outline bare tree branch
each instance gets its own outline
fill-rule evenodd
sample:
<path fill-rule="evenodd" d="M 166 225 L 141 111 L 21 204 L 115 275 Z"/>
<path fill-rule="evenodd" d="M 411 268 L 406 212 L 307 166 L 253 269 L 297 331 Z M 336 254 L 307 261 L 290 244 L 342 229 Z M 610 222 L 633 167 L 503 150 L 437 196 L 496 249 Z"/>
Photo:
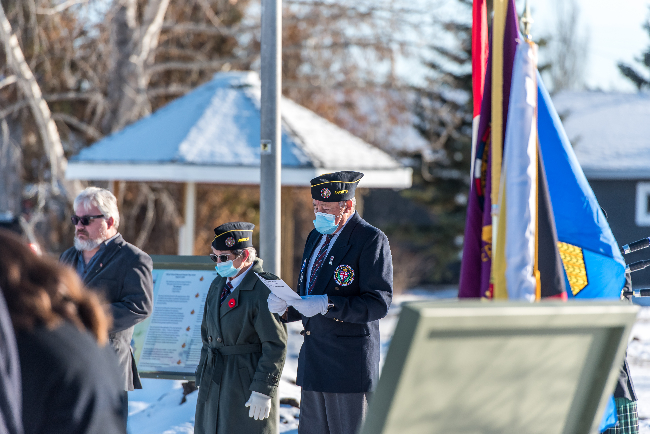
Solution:
<path fill-rule="evenodd" d="M 138 247 L 142 248 L 147 240 L 152 231 L 155 219 L 155 199 L 156 197 L 153 191 L 145 184 L 141 182 L 140 187 L 140 194 L 146 197 L 147 201 L 145 218 L 140 231 L 134 243 Z"/>
<path fill-rule="evenodd" d="M 225 58 L 217 60 L 206 61 L 186 62 L 179 61 L 163 62 L 152 65 L 147 70 L 148 73 L 152 75 L 161 72 L 169 70 L 185 70 L 189 71 L 210 70 L 220 70 L 225 64 L 229 63 L 246 61 L 246 59 L 235 57 Z"/>
<path fill-rule="evenodd" d="M 11 76 L 6 77 L 2 80 L 0 80 L 0 89 L 11 84 L 16 83 L 17 79 L 18 78 L 14 75 L 9 75 Z"/>
<path fill-rule="evenodd" d="M 8 116 L 24 108 L 29 106 L 29 102 L 25 100 L 23 100 L 16 103 L 3 110 L 0 110 L 0 119 L 3 119 Z"/>
<path fill-rule="evenodd" d="M 137 119 L 146 112 L 149 105 L 147 97 L 147 89 L 150 79 L 151 73 L 148 69 L 153 63 L 164 18 L 170 0 L 148 0 L 144 9 L 142 22 L 131 43 L 121 48 L 131 50 L 128 56 L 127 70 L 125 76 L 125 81 L 121 87 L 121 94 L 118 100 L 117 112 L 114 124 L 112 126 L 112 131 L 120 130 L 127 124 Z M 126 53 L 122 53 L 123 58 Z"/>
<path fill-rule="evenodd" d="M 87 0 L 69 0 L 60 4 L 53 8 L 37 8 L 35 13 L 42 15 L 53 15 L 59 13 L 68 8 L 78 4 L 87 3 Z"/>
<path fill-rule="evenodd" d="M 373 3 L 347 2 L 332 2 L 303 0 L 284 0 L 283 4 L 290 5 L 295 5 L 306 6 L 310 8 L 316 7 L 323 8 L 327 8 L 339 10 L 345 10 L 356 9 L 366 14 L 371 11 L 382 12 L 410 14 L 415 14 L 420 15 L 430 12 L 423 9 L 399 7 L 399 8 L 380 7 Z"/>
<path fill-rule="evenodd" d="M 197 0 L 197 2 L 201 7 L 204 11 L 207 17 L 216 29 L 220 32 L 222 32 L 223 23 L 217 16 L 212 9 L 211 6 L 207 0 Z"/>
<path fill-rule="evenodd" d="M 178 33 L 182 34 L 191 33 L 195 33 L 218 36 L 237 36 L 245 32 L 257 29 L 259 29 L 259 25 L 247 27 L 241 26 L 236 26 L 225 29 L 219 29 L 214 26 L 200 23 L 186 23 L 164 22 L 162 28 L 163 31 L 171 33 Z"/>
<path fill-rule="evenodd" d="M 102 94 L 96 91 L 88 92 L 80 92 L 72 91 L 70 92 L 66 92 L 50 94 L 47 94 L 43 96 L 46 101 L 51 102 L 63 101 L 82 100 L 90 100 Z"/>
<path fill-rule="evenodd" d="M 150 98 L 168 96 L 179 95 L 183 95 L 187 93 L 193 89 L 189 86 L 179 85 L 172 85 L 167 87 L 159 88 L 148 89 L 147 94 Z"/>
<path fill-rule="evenodd" d="M 100 132 L 91 126 L 79 120 L 75 117 L 68 114 L 62 113 L 53 113 L 51 117 L 55 120 L 63 122 L 83 132 L 91 138 L 95 140 L 99 140 L 104 137 Z"/>
<path fill-rule="evenodd" d="M 0 38 L 3 43 L 7 61 L 14 71 L 21 89 L 29 103 L 44 146 L 49 157 L 52 187 L 57 192 L 59 183 L 63 184 L 63 178 L 67 164 L 59 134 L 55 124 L 51 117 L 49 107 L 43 98 L 40 87 L 26 61 L 16 36 L 12 32 L 11 26 L 0 2 Z"/>
<path fill-rule="evenodd" d="M 190 50 L 181 48 L 173 47 L 160 47 L 156 49 L 155 56 L 162 55 L 167 58 L 171 57 L 182 58 L 190 58 L 203 61 L 209 60 L 205 53 L 199 50 Z"/>

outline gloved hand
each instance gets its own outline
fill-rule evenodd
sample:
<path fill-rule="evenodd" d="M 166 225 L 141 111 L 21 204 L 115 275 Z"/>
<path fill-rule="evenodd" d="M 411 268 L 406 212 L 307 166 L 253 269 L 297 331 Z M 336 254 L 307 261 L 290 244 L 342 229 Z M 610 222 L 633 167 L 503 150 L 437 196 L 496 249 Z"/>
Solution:
<path fill-rule="evenodd" d="M 307 317 L 311 317 L 317 314 L 323 314 L 327 313 L 328 307 L 328 299 L 327 295 L 308 295 L 306 296 L 301 296 L 301 300 L 292 300 L 288 303 L 299 311 L 302 315 Z"/>
<path fill-rule="evenodd" d="M 271 313 L 275 313 L 281 315 L 283 315 L 287 308 L 287 302 L 284 300 L 278 297 L 274 294 L 270 293 L 267 299 L 268 308 Z"/>
<path fill-rule="evenodd" d="M 245 404 L 246 407 L 250 407 L 249 412 L 249 417 L 253 418 L 256 420 L 262 420 L 269 417 L 271 408 L 271 397 L 265 395 L 255 391 L 252 391 L 249 400 Z"/>

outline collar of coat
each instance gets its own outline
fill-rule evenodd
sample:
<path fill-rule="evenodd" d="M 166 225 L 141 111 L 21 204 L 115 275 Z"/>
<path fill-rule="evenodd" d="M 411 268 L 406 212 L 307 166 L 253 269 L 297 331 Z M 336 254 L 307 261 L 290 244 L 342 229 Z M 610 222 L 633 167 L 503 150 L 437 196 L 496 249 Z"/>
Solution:
<path fill-rule="evenodd" d="M 92 278 L 116 255 L 126 243 L 119 232 L 112 241 L 106 245 L 104 250 L 95 254 L 100 255 L 95 262 L 92 269 L 88 271 L 84 279 L 84 284 L 93 279 Z"/>
<path fill-rule="evenodd" d="M 233 291 L 240 290 L 252 290 L 254 285 L 253 285 L 257 277 L 254 273 L 262 273 L 263 271 L 262 264 L 263 266 L 263 260 L 259 258 L 256 258 L 248 271 L 246 275 Z M 223 278 L 219 285 L 219 289 L 222 290 L 228 280 L 227 278 Z"/>

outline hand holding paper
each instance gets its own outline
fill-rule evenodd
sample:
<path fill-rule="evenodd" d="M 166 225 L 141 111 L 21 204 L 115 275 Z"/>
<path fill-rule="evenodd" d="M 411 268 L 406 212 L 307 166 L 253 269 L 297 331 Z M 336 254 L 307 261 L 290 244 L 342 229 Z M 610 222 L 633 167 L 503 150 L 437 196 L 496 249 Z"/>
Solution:
<path fill-rule="evenodd" d="M 283 315 L 287 308 L 287 302 L 284 300 L 278 297 L 274 294 L 270 292 L 267 302 L 270 313 L 275 313 L 279 315 Z"/>
<path fill-rule="evenodd" d="M 301 313 L 304 317 L 311 317 L 317 314 L 326 314 L 328 309 L 328 299 L 327 295 L 309 295 L 301 297 L 300 301 L 294 300 L 287 303 L 292 306 Z"/>
<path fill-rule="evenodd" d="M 274 295 L 290 304 L 291 300 L 301 300 L 300 296 L 291 289 L 284 281 L 280 279 L 274 280 L 269 280 L 265 279 L 256 273 L 260 281 L 266 285 L 271 291 Z"/>

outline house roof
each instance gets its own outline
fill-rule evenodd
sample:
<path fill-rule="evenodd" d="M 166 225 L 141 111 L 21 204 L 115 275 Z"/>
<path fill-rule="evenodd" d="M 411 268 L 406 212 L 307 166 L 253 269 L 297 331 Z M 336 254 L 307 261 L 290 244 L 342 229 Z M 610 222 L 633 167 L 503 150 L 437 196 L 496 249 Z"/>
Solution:
<path fill-rule="evenodd" d="M 261 85 L 257 73 L 251 72 L 216 73 L 213 79 L 163 107 L 152 114 L 97 142 L 70 159 L 66 174 L 67 179 L 158 181 L 258 184 L 260 177 L 260 103 Z M 404 166 L 385 152 L 367 143 L 287 98 L 281 98 L 282 129 L 282 185 L 309 185 L 309 180 L 323 173 L 341 170 L 357 170 L 365 174 L 360 186 L 406 188 L 411 185 L 411 169 Z"/>
<path fill-rule="evenodd" d="M 650 93 L 609 93 L 597 91 L 584 91 L 582 92 L 562 92 L 553 97 L 553 103 L 562 119 L 565 130 L 586 176 L 590 179 L 639 179 L 650 178 Z"/>

